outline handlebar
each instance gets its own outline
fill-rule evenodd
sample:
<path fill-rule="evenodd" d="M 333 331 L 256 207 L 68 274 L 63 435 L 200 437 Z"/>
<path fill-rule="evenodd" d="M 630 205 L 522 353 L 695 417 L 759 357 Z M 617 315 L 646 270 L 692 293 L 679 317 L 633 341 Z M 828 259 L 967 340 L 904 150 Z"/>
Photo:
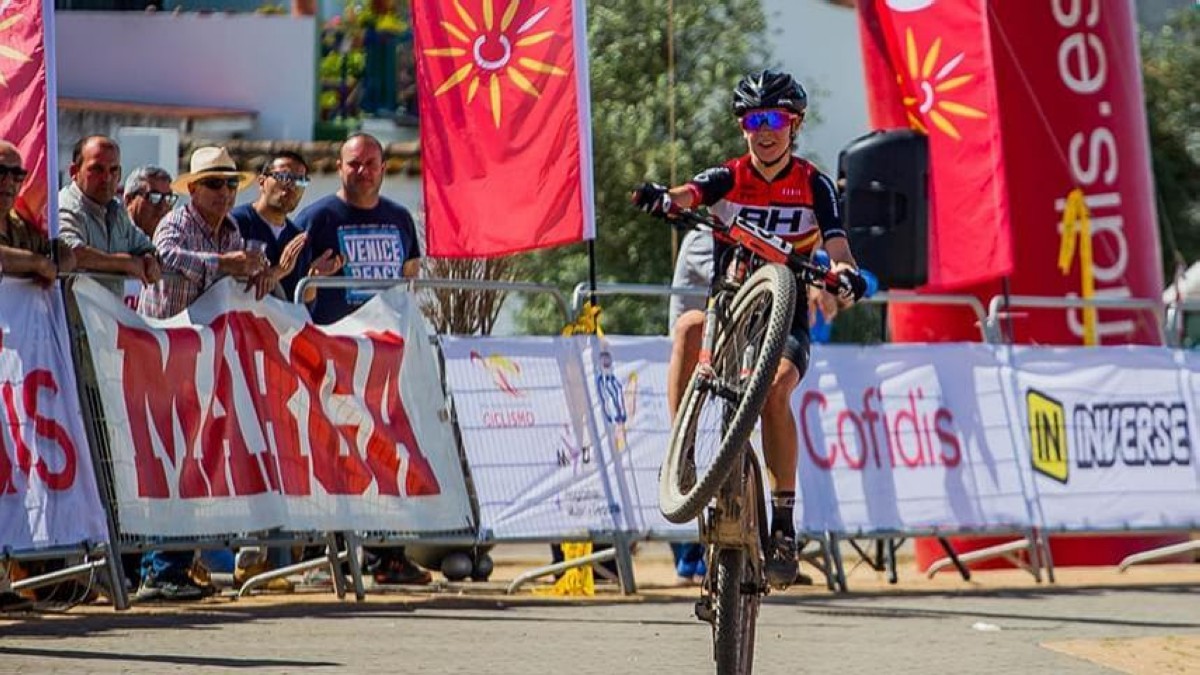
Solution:
<path fill-rule="evenodd" d="M 658 215 L 674 225 L 678 222 L 712 232 L 714 237 L 722 242 L 742 247 L 757 257 L 767 262 L 785 265 L 804 283 L 837 294 L 852 289 L 850 282 L 839 273 L 813 260 L 807 255 L 795 251 L 791 243 L 774 234 L 752 224 L 739 217 L 728 225 L 708 214 L 689 209 L 672 209 L 669 213 Z"/>

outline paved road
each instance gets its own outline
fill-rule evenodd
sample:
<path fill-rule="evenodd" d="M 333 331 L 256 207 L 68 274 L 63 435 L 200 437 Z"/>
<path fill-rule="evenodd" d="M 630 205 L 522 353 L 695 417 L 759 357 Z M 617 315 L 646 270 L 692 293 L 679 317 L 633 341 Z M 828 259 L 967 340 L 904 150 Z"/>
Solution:
<path fill-rule="evenodd" d="M 102 608 L 76 610 L 67 615 L 0 622 L 0 673 L 137 673 L 195 672 L 284 673 L 375 672 L 430 673 L 711 673 L 709 630 L 691 618 L 690 599 L 664 596 L 581 603 L 530 600 L 513 603 L 484 597 L 440 594 L 431 600 L 378 596 L 366 603 L 338 603 L 323 596 L 293 597 L 287 600 L 211 601 L 199 606 L 115 614 Z M 1154 653 L 1182 644 L 1181 656 L 1160 672 L 1200 672 L 1200 586 L 1186 584 L 1136 588 L 1026 589 L 977 593 L 866 594 L 838 597 L 822 594 L 772 596 L 760 619 L 757 673 L 784 673 L 865 670 L 892 673 L 1110 673 L 1115 671 L 1047 648 L 1041 643 L 1074 640 L 1129 656 L 1138 643 L 1123 643 L 1120 638 L 1160 638 Z M 1134 660 L 1143 672 L 1153 667 L 1151 660 Z"/>

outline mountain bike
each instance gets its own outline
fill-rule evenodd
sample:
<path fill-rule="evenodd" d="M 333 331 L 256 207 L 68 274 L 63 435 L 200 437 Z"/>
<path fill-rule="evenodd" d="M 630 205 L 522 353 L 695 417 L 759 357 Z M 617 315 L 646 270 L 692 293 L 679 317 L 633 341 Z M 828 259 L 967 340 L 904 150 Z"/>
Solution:
<path fill-rule="evenodd" d="M 718 674 L 743 674 L 752 670 L 756 621 L 761 598 L 769 592 L 764 566 L 769 536 L 761 465 L 749 442 L 784 351 L 797 303 L 798 282 L 835 292 L 848 286 L 848 280 L 794 250 L 789 242 L 739 218 L 728 225 L 696 211 L 682 210 L 665 216 L 675 222 L 711 230 L 715 239 L 728 245 L 708 296 L 699 358 L 675 417 L 667 455 L 660 473 L 659 505 L 669 522 L 684 523 L 698 518 L 708 565 L 695 615 L 713 626 L 714 657 Z"/>

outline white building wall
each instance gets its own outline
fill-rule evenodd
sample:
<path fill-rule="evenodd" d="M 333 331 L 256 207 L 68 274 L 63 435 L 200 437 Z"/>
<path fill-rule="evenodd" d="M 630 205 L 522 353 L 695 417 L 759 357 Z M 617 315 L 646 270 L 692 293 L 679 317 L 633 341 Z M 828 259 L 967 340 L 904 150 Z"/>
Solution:
<path fill-rule="evenodd" d="M 258 112 L 257 124 L 247 138 L 291 140 L 311 140 L 314 122 L 316 65 L 315 44 L 316 29 L 314 18 L 272 15 L 63 11 L 56 14 L 58 93 L 60 97 L 243 109 Z"/>
<path fill-rule="evenodd" d="M 761 0 L 770 26 L 768 36 L 774 56 L 781 67 L 799 79 L 809 92 L 812 107 L 821 118 L 820 122 L 804 128 L 800 137 L 800 153 L 818 162 L 827 173 L 835 173 L 838 152 L 851 140 L 869 131 L 864 75 L 855 10 L 830 4 L 824 0 Z"/>

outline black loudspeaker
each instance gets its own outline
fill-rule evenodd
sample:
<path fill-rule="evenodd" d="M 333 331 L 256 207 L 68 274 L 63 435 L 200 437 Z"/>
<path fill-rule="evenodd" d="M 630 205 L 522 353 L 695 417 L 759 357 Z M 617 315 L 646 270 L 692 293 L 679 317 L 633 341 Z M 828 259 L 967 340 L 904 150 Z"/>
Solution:
<path fill-rule="evenodd" d="M 925 284 L 928 276 L 928 139 L 924 134 L 908 129 L 873 132 L 852 141 L 838 155 L 838 184 L 842 189 L 843 213 L 854 255 L 860 266 L 876 274 L 882 288 L 911 289 Z"/>

